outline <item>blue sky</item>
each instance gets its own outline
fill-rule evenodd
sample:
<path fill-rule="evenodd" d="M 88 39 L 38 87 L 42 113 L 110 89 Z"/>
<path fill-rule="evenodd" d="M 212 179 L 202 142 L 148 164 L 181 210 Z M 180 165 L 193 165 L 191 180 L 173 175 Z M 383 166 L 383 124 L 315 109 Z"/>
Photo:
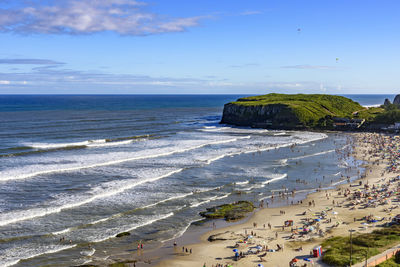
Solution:
<path fill-rule="evenodd" d="M 273 92 L 296 93 L 372 94 L 399 93 L 400 31 L 400 1 L 396 0 L 229 0 L 203 0 L 199 1 L 181 0 L 109 0 L 5 1 L 0 0 L 0 94 L 257 94 Z"/>

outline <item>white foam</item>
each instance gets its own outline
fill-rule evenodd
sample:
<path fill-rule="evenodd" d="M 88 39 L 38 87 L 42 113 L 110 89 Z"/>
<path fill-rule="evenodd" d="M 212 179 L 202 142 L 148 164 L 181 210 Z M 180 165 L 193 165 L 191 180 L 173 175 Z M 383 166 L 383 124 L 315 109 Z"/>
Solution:
<path fill-rule="evenodd" d="M 230 134 L 234 133 L 237 134 L 247 134 L 256 133 L 256 134 L 269 132 L 269 131 L 265 129 L 249 128 L 227 127 L 229 126 L 219 127 L 211 126 L 213 127 L 203 127 L 203 129 L 200 129 L 201 131 L 206 132 L 220 132 Z"/>
<path fill-rule="evenodd" d="M 36 257 L 45 254 L 49 254 L 56 253 L 60 251 L 76 247 L 78 245 L 74 244 L 76 245 L 65 246 L 61 246 L 57 245 L 40 252 L 37 252 L 37 248 L 33 248 L 29 249 L 28 248 L 22 249 L 19 247 L 15 247 L 16 251 L 11 250 L 8 255 L 4 255 L 3 254 L 4 258 L 0 258 L 0 266 L 8 267 L 16 264 L 22 260 L 24 260 Z M 23 256 L 19 254 L 23 253 Z M 5 259 L 4 261 L 2 260 Z"/>
<path fill-rule="evenodd" d="M 283 188 L 285 189 L 281 189 L 269 190 L 272 192 L 284 192 L 288 190 L 288 188 Z"/>
<path fill-rule="evenodd" d="M 71 231 L 72 228 L 66 228 L 68 229 L 64 229 L 60 231 L 53 232 L 52 234 L 55 235 L 59 235 L 64 234 Z"/>
<path fill-rule="evenodd" d="M 164 243 L 168 241 L 176 239 L 182 236 L 187 230 L 191 225 L 193 223 L 201 220 L 203 219 L 196 219 L 191 221 L 182 229 L 182 230 L 178 232 L 172 237 L 168 239 L 162 241 L 160 242 Z"/>
<path fill-rule="evenodd" d="M 147 208 L 155 206 L 159 204 L 167 202 L 173 200 L 184 198 L 188 196 L 193 195 L 193 192 L 188 193 L 184 194 L 171 197 L 157 202 L 152 204 L 147 205 L 141 208 Z"/>
<path fill-rule="evenodd" d="M 110 217 L 105 218 L 101 219 L 91 222 L 92 223 L 88 223 L 92 225 L 96 224 L 106 221 L 110 219 Z"/>
<path fill-rule="evenodd" d="M 239 182 L 235 182 L 236 185 L 242 185 L 250 183 L 249 182 L 249 180 L 245 180 L 247 181 Z"/>
<path fill-rule="evenodd" d="M 252 186 L 248 187 L 241 189 L 243 191 L 249 191 L 257 187 L 255 186 Z"/>
<path fill-rule="evenodd" d="M 218 200 L 226 198 L 230 195 L 231 195 L 231 193 L 227 193 L 229 194 L 226 194 L 222 196 L 216 197 L 215 200 Z"/>
<path fill-rule="evenodd" d="M 84 256 L 89 256 L 89 257 L 93 255 L 94 254 L 96 250 L 93 248 L 89 250 L 84 250 L 79 253 Z"/>
<path fill-rule="evenodd" d="M 326 154 L 335 152 L 334 148 L 333 150 L 329 150 L 316 153 L 312 154 L 310 154 L 302 156 L 290 158 L 292 160 L 296 160 L 310 157 Z"/>
<path fill-rule="evenodd" d="M 259 199 L 260 201 L 263 200 L 271 198 L 273 196 L 267 196 Z"/>
<path fill-rule="evenodd" d="M 33 177 L 40 175 L 44 175 L 53 173 L 68 172 L 81 170 L 86 169 L 106 166 L 118 164 L 136 160 L 148 159 L 166 156 L 178 153 L 181 153 L 201 148 L 207 146 L 227 143 L 234 142 L 240 139 L 247 139 L 251 136 L 245 136 L 247 137 L 235 138 L 230 138 L 232 139 L 214 141 L 203 143 L 195 146 L 174 150 L 160 153 L 156 154 L 151 154 L 140 156 L 126 158 L 97 163 L 90 164 L 86 165 L 80 165 L 72 167 L 67 167 L 63 168 L 57 164 L 54 169 L 44 170 L 22 174 L 4 173 L 0 177 L 0 181 L 5 181 L 14 180 L 25 179 Z"/>
<path fill-rule="evenodd" d="M 287 173 L 283 173 L 285 174 L 278 175 L 275 177 L 269 180 L 262 182 L 263 186 L 264 185 L 280 180 L 283 179 L 287 177 Z"/>
<path fill-rule="evenodd" d="M 215 200 L 219 197 L 215 196 L 212 196 L 214 197 L 211 197 L 203 201 L 198 202 L 191 205 L 190 207 L 197 207 L 204 204 L 211 202 L 213 200 Z"/>
<path fill-rule="evenodd" d="M 214 196 L 207 199 L 203 201 L 197 202 L 190 205 L 190 207 L 197 207 L 210 202 L 214 200 L 218 200 L 223 199 L 229 196 L 230 194 L 231 196 L 231 193 L 227 193 L 227 194 L 220 196 Z"/>
<path fill-rule="evenodd" d="M 86 260 L 80 265 L 85 265 L 93 261 L 92 259 L 88 259 L 90 260 Z"/>
<path fill-rule="evenodd" d="M 29 147 L 30 147 L 34 149 L 48 149 L 65 148 L 77 146 L 85 146 L 90 144 L 91 142 L 89 141 L 81 141 L 81 142 L 61 143 L 26 143 L 22 145 Z M 92 143 L 105 143 L 105 139 L 100 139 L 102 140 L 96 140 L 92 141 Z"/>
<path fill-rule="evenodd" d="M 168 218 L 174 215 L 173 211 L 172 213 L 171 211 L 170 213 L 163 215 L 157 217 L 153 219 L 143 223 L 135 225 L 136 226 L 126 226 L 119 229 L 114 233 L 105 237 L 104 237 L 97 239 L 92 240 L 91 242 L 102 242 L 111 238 L 115 237 L 115 235 L 121 232 L 129 232 L 141 227 L 149 225 L 154 223 L 155 222 Z"/>
<path fill-rule="evenodd" d="M 61 212 L 62 210 L 69 209 L 84 205 L 99 199 L 109 197 L 118 194 L 142 184 L 156 181 L 180 172 L 184 169 L 178 169 L 159 176 L 140 180 L 136 180 L 122 181 L 125 185 L 123 186 L 116 186 L 110 190 L 104 190 L 101 186 L 93 189 L 87 194 L 93 196 L 76 202 L 65 204 L 61 206 L 45 208 L 37 208 L 33 209 L 14 212 L 0 214 L 0 226 L 8 225 L 9 224 L 44 216 L 55 213 Z"/>
<path fill-rule="evenodd" d="M 125 145 L 133 143 L 133 140 L 126 140 L 124 141 L 117 141 L 113 142 L 97 143 L 99 144 L 93 143 L 95 144 L 91 143 L 86 146 L 88 147 L 101 147 L 118 146 Z"/>
<path fill-rule="evenodd" d="M 67 148 L 79 146 L 94 147 L 119 146 L 129 144 L 133 142 L 133 140 L 113 141 L 108 141 L 105 139 L 100 139 L 96 140 L 88 140 L 79 142 L 63 143 L 24 143 L 23 146 L 32 147 L 30 148 L 37 149 L 41 149 L 43 150 L 48 149 Z"/>
<path fill-rule="evenodd" d="M 225 155 L 221 155 L 214 157 L 216 158 L 208 159 L 206 162 L 206 164 L 211 164 L 213 162 L 223 158 L 230 155 L 231 154 L 227 154 Z"/>
<path fill-rule="evenodd" d="M 190 192 L 190 193 L 174 196 L 157 202 L 152 204 L 151 204 L 141 207 L 141 209 L 143 209 L 155 206 L 159 204 L 167 202 L 173 200 L 184 198 L 188 196 L 193 195 L 193 192 Z M 93 225 L 99 223 L 109 220 L 114 218 L 119 217 L 123 214 L 122 213 L 118 213 L 109 217 L 97 220 L 90 223 L 89 224 Z M 71 229 L 70 227 L 69 229 Z M 53 234 L 55 234 L 54 232 Z"/>
<path fill-rule="evenodd" d="M 277 161 L 280 163 L 278 164 L 283 165 L 287 165 L 287 163 L 288 159 L 282 159 Z"/>
<path fill-rule="evenodd" d="M 346 182 L 347 180 L 348 179 L 343 179 L 341 180 L 340 180 L 337 182 L 330 184 L 333 186 L 335 186 Z"/>

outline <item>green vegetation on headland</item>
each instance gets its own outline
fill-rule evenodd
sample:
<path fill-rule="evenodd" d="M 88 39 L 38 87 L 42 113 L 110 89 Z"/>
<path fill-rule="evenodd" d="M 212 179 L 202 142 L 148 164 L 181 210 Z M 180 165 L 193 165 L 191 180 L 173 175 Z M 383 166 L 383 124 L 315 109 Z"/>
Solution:
<path fill-rule="evenodd" d="M 345 117 L 352 118 L 354 113 L 365 109 L 364 107 L 350 99 L 340 96 L 317 94 L 297 94 L 293 95 L 272 93 L 266 95 L 241 98 L 234 102 L 229 103 L 224 106 L 224 111 L 222 123 L 227 123 L 250 126 L 255 126 L 264 124 L 273 128 L 329 128 L 333 127 L 332 117 Z M 252 125 L 245 125 L 249 123 Z"/>
<path fill-rule="evenodd" d="M 396 104 L 390 104 L 386 103 L 380 107 L 373 107 L 367 108 L 348 98 L 341 96 L 318 94 L 279 94 L 271 93 L 271 94 L 241 98 L 234 102 L 225 104 L 221 123 L 231 124 L 241 126 L 248 126 L 260 128 L 285 129 L 319 129 L 324 130 L 373 129 L 381 129 L 397 122 L 400 122 L 400 105 Z"/>
<path fill-rule="evenodd" d="M 220 219 L 224 218 L 227 221 L 233 221 L 241 219 L 245 217 L 247 213 L 251 212 L 255 209 L 254 204 L 248 201 L 240 201 L 235 203 L 229 204 L 225 204 L 218 206 L 210 208 L 207 208 L 205 212 L 200 212 L 200 215 L 206 218 L 211 219 Z"/>
<path fill-rule="evenodd" d="M 352 241 L 352 264 L 364 261 L 367 255 L 369 258 L 378 254 L 392 247 L 400 242 L 400 225 L 395 225 L 380 230 L 376 230 L 370 233 L 361 234 L 353 236 Z M 337 236 L 328 239 L 322 243 L 322 247 L 327 250 L 323 253 L 322 261 L 331 266 L 348 266 L 350 257 L 350 238 Z"/>
<path fill-rule="evenodd" d="M 399 105 L 391 104 L 390 105 L 384 106 L 383 105 L 382 112 L 376 115 L 374 119 L 374 121 L 375 123 L 392 124 L 396 122 L 400 122 L 400 107 Z"/>

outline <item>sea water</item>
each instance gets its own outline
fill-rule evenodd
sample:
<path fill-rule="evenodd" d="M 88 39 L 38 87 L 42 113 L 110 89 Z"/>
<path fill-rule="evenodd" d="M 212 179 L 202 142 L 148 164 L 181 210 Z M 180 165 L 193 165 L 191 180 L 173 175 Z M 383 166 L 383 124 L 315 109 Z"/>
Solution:
<path fill-rule="evenodd" d="M 42 265 L 69 266 L 107 258 L 110 252 L 142 240 L 148 243 L 158 243 L 176 238 L 185 232 L 191 222 L 201 219 L 198 213 L 208 207 L 240 200 L 269 201 L 272 195 L 285 190 L 307 192 L 319 187 L 328 187 L 341 182 L 346 176 L 353 177 L 357 175 L 356 161 L 343 159 L 343 155 L 335 152 L 347 146 L 349 136 L 314 132 L 280 131 L 235 127 L 219 124 L 224 103 L 234 100 L 241 96 L 226 95 L 202 96 L 190 95 L 132 96 L 0 96 L 0 266 L 38 266 Z M 380 104 L 386 96 L 354 96 L 349 96 L 365 105 Z M 120 232 L 131 232 L 130 236 L 122 239 L 114 238 Z M 298 184 L 299 179 L 307 182 Z"/>

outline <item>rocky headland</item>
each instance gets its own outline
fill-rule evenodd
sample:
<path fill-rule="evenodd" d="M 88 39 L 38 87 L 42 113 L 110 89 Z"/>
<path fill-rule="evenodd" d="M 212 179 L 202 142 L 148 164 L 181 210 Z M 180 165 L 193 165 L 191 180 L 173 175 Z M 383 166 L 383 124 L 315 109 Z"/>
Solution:
<path fill-rule="evenodd" d="M 385 104 L 379 107 L 363 107 L 358 103 L 348 98 L 342 96 L 319 94 L 279 94 L 271 93 L 271 94 L 241 98 L 234 102 L 225 104 L 221 123 L 226 124 L 259 128 L 291 130 L 373 130 L 387 130 L 397 122 L 400 122 L 400 103 L 400 95 L 397 95 L 392 104 L 389 99 L 385 100 Z"/>

